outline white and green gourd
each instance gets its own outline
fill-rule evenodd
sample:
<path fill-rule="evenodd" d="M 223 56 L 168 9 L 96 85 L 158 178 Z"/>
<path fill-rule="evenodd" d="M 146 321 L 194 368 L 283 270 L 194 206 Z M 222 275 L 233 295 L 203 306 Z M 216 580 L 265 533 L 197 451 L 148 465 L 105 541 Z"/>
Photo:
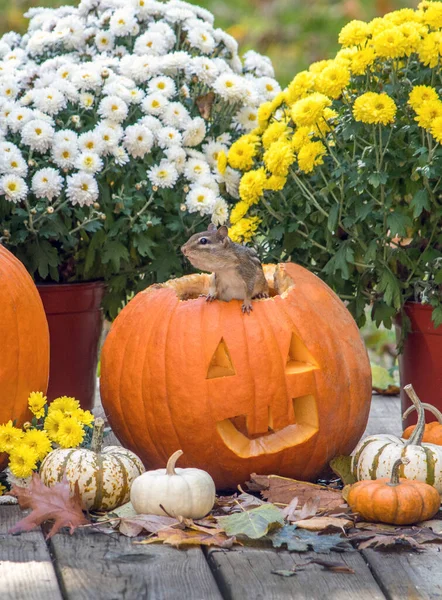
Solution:
<path fill-rule="evenodd" d="M 65 475 L 73 492 L 77 482 L 84 509 L 92 510 L 109 510 L 117 507 L 127 502 L 130 496 L 130 489 L 134 480 L 145 471 L 144 465 L 134 453 L 120 446 L 109 446 L 102 448 L 104 428 L 104 420 L 98 417 L 95 421 L 91 445 L 91 449 L 81 448 L 55 449 L 46 456 L 40 467 L 40 477 L 44 484 L 50 487 L 61 481 Z"/>
<path fill-rule="evenodd" d="M 423 406 L 411 384 L 403 387 L 416 409 L 418 416 L 417 424 L 410 438 L 406 440 L 393 435 L 383 434 L 368 436 L 360 442 L 354 451 L 351 464 L 352 472 L 357 481 L 366 480 L 374 480 L 390 476 L 394 464 L 400 457 L 409 459 L 408 464 L 401 466 L 399 474 L 403 478 L 425 482 L 435 487 L 439 493 L 442 493 L 442 446 L 429 443 L 421 443 L 425 426 L 425 415 Z"/>

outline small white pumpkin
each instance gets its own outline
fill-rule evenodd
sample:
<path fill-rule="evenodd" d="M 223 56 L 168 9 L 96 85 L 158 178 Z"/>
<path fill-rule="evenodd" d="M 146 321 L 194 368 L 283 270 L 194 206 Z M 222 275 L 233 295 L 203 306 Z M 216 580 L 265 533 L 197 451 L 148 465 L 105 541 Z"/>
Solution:
<path fill-rule="evenodd" d="M 91 449 L 81 448 L 55 449 L 46 456 L 40 467 L 39 473 L 44 484 L 50 487 L 62 480 L 65 474 L 73 492 L 77 482 L 84 509 L 92 510 L 109 510 L 117 507 L 129 501 L 131 483 L 145 471 L 144 467 L 140 459 L 132 452 L 120 446 L 109 446 L 102 449 L 104 425 L 103 419 L 97 418 L 95 422 L 91 445 Z"/>
<path fill-rule="evenodd" d="M 138 514 L 168 515 L 175 517 L 179 516 L 196 519 L 201 518 L 208 514 L 213 507 L 215 500 L 215 484 L 211 476 L 205 471 L 194 468 L 175 468 L 176 461 L 183 454 L 182 450 L 178 450 L 169 458 L 166 468 L 146 472 L 135 480 L 132 485 L 130 496 L 133 507 Z"/>
<path fill-rule="evenodd" d="M 409 458 L 409 463 L 400 467 L 399 475 L 405 479 L 421 481 L 434 486 L 438 492 L 442 494 L 442 446 L 429 443 L 422 444 L 422 439 L 425 426 L 425 415 L 423 406 L 410 383 L 403 388 L 409 396 L 415 407 L 418 415 L 418 422 L 410 438 L 406 440 L 392 435 L 381 434 L 369 436 L 362 440 L 355 449 L 351 465 L 352 472 L 357 481 L 377 479 L 390 476 L 395 462 L 400 458 Z"/>

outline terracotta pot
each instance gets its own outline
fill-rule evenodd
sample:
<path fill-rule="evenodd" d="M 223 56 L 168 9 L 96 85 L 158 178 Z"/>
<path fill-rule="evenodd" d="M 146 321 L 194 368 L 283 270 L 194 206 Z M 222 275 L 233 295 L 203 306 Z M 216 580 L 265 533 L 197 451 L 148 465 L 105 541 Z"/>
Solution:
<path fill-rule="evenodd" d="M 422 401 L 433 405 L 442 411 L 442 326 L 435 328 L 431 319 L 432 307 L 414 302 L 406 302 L 405 311 L 411 322 L 411 330 L 405 339 L 403 353 L 399 355 L 402 413 L 412 404 L 403 390 L 404 385 L 411 383 Z M 403 428 L 416 423 L 417 418 L 415 410 L 403 423 Z M 396 321 L 397 336 L 400 337 L 401 329 L 401 321 L 399 317 Z M 426 417 L 428 422 L 435 420 L 434 416 L 427 412 Z"/>
<path fill-rule="evenodd" d="M 101 305 L 105 290 L 105 283 L 97 282 L 66 284 L 39 284 L 37 287 L 41 297 L 49 325 L 50 341 L 50 366 L 49 385 L 47 395 L 49 401 L 63 395 L 72 396 L 79 400 L 83 409 L 91 409 L 94 402 L 99 341 L 102 329 L 103 319 Z"/>

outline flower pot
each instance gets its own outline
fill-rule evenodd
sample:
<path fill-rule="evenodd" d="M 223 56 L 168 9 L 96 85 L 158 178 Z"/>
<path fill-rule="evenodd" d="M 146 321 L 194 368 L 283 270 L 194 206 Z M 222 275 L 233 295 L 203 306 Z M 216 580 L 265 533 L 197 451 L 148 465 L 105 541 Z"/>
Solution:
<path fill-rule="evenodd" d="M 403 351 L 399 356 L 402 413 L 412 404 L 403 390 L 404 385 L 411 383 L 422 401 L 433 405 L 442 411 L 442 326 L 435 328 L 431 319 L 432 307 L 414 302 L 406 302 L 405 311 L 411 322 L 411 330 L 405 339 Z M 404 429 L 410 425 L 415 424 L 418 419 L 415 410 L 403 423 Z M 397 318 L 396 325 L 398 340 L 401 333 L 401 319 Z M 436 420 L 431 414 L 427 412 L 426 417 L 428 421 Z"/>
<path fill-rule="evenodd" d="M 82 409 L 91 409 L 94 402 L 98 348 L 103 322 L 101 304 L 105 290 L 105 283 L 97 282 L 66 284 L 38 284 L 38 288 L 48 320 L 50 337 L 50 370 L 47 396 L 49 401 L 63 395 L 72 396 L 79 400 Z"/>

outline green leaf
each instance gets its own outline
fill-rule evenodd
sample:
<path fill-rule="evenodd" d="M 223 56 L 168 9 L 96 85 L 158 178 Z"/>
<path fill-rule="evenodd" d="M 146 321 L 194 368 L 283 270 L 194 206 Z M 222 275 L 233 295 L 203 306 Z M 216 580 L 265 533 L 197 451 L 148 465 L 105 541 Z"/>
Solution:
<path fill-rule="evenodd" d="M 341 534 L 336 534 L 318 535 L 317 533 L 298 528 L 294 525 L 285 525 L 283 528 L 273 533 L 268 536 L 275 548 L 280 548 L 285 545 L 289 551 L 304 552 L 312 550 L 317 553 L 329 553 L 333 550 L 338 551 L 353 551 L 354 549 L 348 541 L 341 537 Z"/>
<path fill-rule="evenodd" d="M 390 374 L 387 369 L 379 365 L 375 364 L 371 364 L 372 378 L 372 387 L 377 391 L 389 391 L 392 387 L 397 389 L 397 383 L 393 377 Z"/>
<path fill-rule="evenodd" d="M 57 249 L 48 242 L 44 240 L 38 240 L 33 246 L 33 250 L 34 260 L 39 274 L 44 280 L 48 276 L 50 267 L 58 267 L 59 261 Z"/>
<path fill-rule="evenodd" d="M 111 263 L 115 271 L 118 272 L 120 269 L 121 260 L 125 261 L 129 261 L 129 253 L 127 248 L 122 243 L 115 240 L 111 240 L 106 243 L 101 256 L 101 260 L 103 264 Z"/>
<path fill-rule="evenodd" d="M 419 217 L 424 209 L 428 211 L 430 208 L 430 201 L 428 193 L 426 189 L 423 189 L 416 192 L 411 201 L 410 205 L 413 209 L 413 215 L 415 218 Z"/>
<path fill-rule="evenodd" d="M 339 270 L 342 272 L 342 276 L 344 280 L 349 279 L 349 271 L 348 264 L 353 263 L 354 259 L 354 254 L 353 250 L 347 243 L 343 243 L 339 248 L 335 254 L 328 262 L 323 269 L 326 274 L 333 275 Z"/>
<path fill-rule="evenodd" d="M 147 256 L 153 260 L 155 258 L 155 254 L 152 252 L 152 248 L 157 245 L 151 238 L 146 235 L 140 234 L 136 234 L 133 239 L 133 245 L 137 250 L 140 255 L 144 257 Z"/>
<path fill-rule="evenodd" d="M 334 232 L 335 231 L 338 220 L 339 208 L 338 204 L 334 204 L 330 210 L 329 214 L 328 219 L 327 227 L 330 232 Z"/>
<path fill-rule="evenodd" d="M 406 236 L 407 234 L 406 228 L 411 227 L 412 223 L 411 219 L 408 216 L 396 211 L 389 213 L 387 220 L 387 225 L 390 230 L 390 234 L 392 237 L 396 235 L 401 236 Z"/>
<path fill-rule="evenodd" d="M 228 536 L 244 535 L 252 539 L 258 539 L 263 537 L 271 530 L 284 525 L 284 519 L 281 510 L 277 508 L 274 504 L 265 504 L 257 508 L 230 515 L 216 518 L 218 522 L 225 531 Z"/>
<path fill-rule="evenodd" d="M 435 283 L 437 284 L 441 284 L 442 282 L 442 268 L 435 274 L 434 279 Z"/>
<path fill-rule="evenodd" d="M 379 185 L 387 183 L 388 177 L 386 173 L 382 173 L 376 172 L 377 173 L 372 173 L 368 178 L 368 182 L 375 188 L 379 188 Z"/>
<path fill-rule="evenodd" d="M 351 465 L 352 457 L 340 455 L 331 460 L 329 464 L 334 473 L 340 477 L 344 485 L 352 484 L 357 481 L 353 474 L 351 469 Z"/>
<path fill-rule="evenodd" d="M 434 324 L 435 327 L 438 327 L 442 325 L 442 305 L 438 305 L 440 306 L 435 307 L 432 312 L 432 320 Z"/>
<path fill-rule="evenodd" d="M 380 292 L 384 292 L 384 299 L 385 303 L 399 310 L 401 306 L 401 291 L 398 279 L 396 277 L 389 268 L 385 268 L 382 272 L 382 274 L 378 285 L 378 289 Z"/>

